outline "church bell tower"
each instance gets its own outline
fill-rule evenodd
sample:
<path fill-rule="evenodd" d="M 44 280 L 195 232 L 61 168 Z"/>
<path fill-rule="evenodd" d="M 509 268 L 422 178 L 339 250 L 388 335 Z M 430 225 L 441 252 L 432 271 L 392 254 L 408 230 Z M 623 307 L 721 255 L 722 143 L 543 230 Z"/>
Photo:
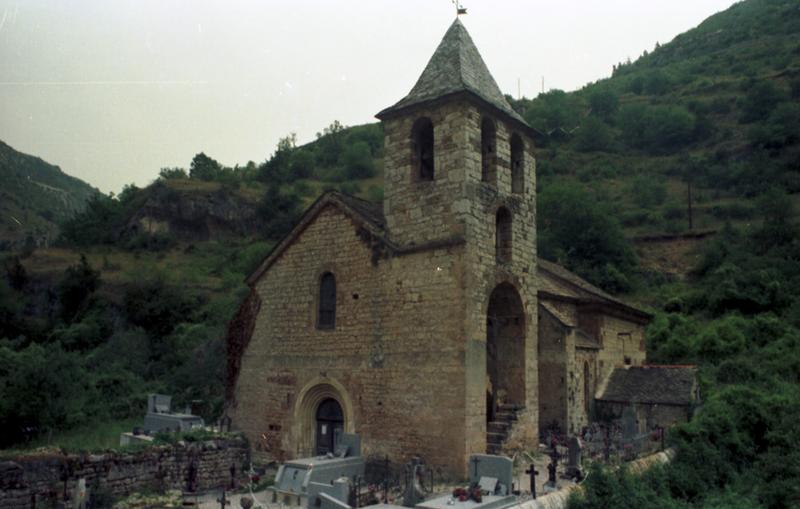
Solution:
<path fill-rule="evenodd" d="M 536 255 L 534 130 L 513 110 L 495 82 L 462 22 L 456 18 L 408 95 L 376 116 L 384 122 L 384 213 L 389 239 L 401 248 L 420 249 L 457 246 L 461 262 L 464 318 L 466 453 L 492 452 L 493 420 L 502 407 L 517 412 L 518 435 L 536 441 L 538 386 L 537 361 L 537 332 Z"/>

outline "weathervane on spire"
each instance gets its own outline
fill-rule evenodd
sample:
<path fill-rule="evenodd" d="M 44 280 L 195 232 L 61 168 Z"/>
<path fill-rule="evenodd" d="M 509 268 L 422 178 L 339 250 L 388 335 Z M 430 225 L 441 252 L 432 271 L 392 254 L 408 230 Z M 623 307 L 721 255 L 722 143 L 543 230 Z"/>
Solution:
<path fill-rule="evenodd" d="M 457 13 L 457 17 L 461 15 L 466 15 L 468 10 L 461 5 L 459 0 L 451 0 L 454 5 L 455 5 Z"/>

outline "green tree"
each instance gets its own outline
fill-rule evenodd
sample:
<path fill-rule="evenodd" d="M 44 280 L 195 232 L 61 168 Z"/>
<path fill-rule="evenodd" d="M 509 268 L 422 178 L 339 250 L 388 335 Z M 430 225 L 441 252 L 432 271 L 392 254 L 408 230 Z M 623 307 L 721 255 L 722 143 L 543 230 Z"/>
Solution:
<path fill-rule="evenodd" d="M 0 429 L 4 430 L 0 435 L 0 447 L 8 446 L 27 438 L 31 438 L 48 430 L 63 430 L 86 422 L 96 398 L 94 385 L 79 356 L 66 352 L 57 344 L 30 344 L 24 350 L 16 351 L 6 342 L 0 342 Z"/>
<path fill-rule="evenodd" d="M 100 272 L 92 268 L 89 264 L 85 255 L 81 254 L 78 264 L 68 267 L 65 272 L 58 286 L 58 290 L 59 300 L 61 307 L 62 318 L 68 322 L 72 321 L 76 314 L 83 308 L 91 294 L 97 290 L 101 283 Z"/>
<path fill-rule="evenodd" d="M 191 162 L 189 174 L 190 178 L 194 179 L 210 181 L 216 180 L 221 175 L 222 167 L 219 162 L 202 152 L 195 155 Z"/>
<path fill-rule="evenodd" d="M 293 192 L 282 190 L 278 185 L 270 185 L 267 190 L 264 197 L 260 203 L 258 211 L 263 223 L 263 230 L 266 238 L 272 240 L 278 240 L 284 235 L 288 233 L 299 216 L 301 211 L 300 202 L 299 198 Z"/>
<path fill-rule="evenodd" d="M 591 116 L 584 119 L 581 126 L 578 130 L 575 139 L 576 147 L 580 152 L 608 151 L 612 148 L 613 140 L 610 129 L 602 120 Z"/>
<path fill-rule="evenodd" d="M 663 204 L 667 197 L 667 190 L 663 181 L 648 175 L 638 175 L 628 183 L 627 194 L 636 205 L 641 208 L 652 209 L 657 207 Z"/>
<path fill-rule="evenodd" d="M 537 202 L 538 250 L 544 258 L 558 262 L 601 287 L 612 292 L 629 291 L 632 285 L 630 276 L 636 265 L 636 260 L 632 247 L 625 237 L 621 227 L 611 211 L 583 189 L 573 185 L 554 184 L 541 189 Z"/>
<path fill-rule="evenodd" d="M 332 167 L 338 162 L 345 143 L 345 127 L 337 119 L 332 124 L 321 132 L 316 134 L 317 139 L 316 150 L 315 154 L 317 163 L 326 167 Z"/>
<path fill-rule="evenodd" d="M 22 264 L 18 256 L 13 256 L 11 259 L 6 261 L 6 273 L 9 284 L 14 290 L 20 291 L 26 286 L 29 280 L 29 277 L 25 268 Z"/>
<path fill-rule="evenodd" d="M 797 228 L 793 220 L 793 209 L 792 200 L 786 192 L 778 188 L 771 188 L 768 192 L 761 196 L 758 201 L 759 209 L 763 219 L 761 228 L 755 232 L 754 239 L 757 244 L 758 252 L 765 253 L 773 248 L 787 245 L 798 240 Z"/>
<path fill-rule="evenodd" d="M 176 167 L 170 168 L 166 167 L 159 170 L 159 178 L 164 180 L 177 179 L 185 179 L 189 177 L 185 169 L 184 168 Z"/>
<path fill-rule="evenodd" d="M 748 123 L 766 119 L 777 105 L 785 99 L 782 90 L 780 89 L 770 81 L 764 80 L 753 83 L 746 91 L 745 95 L 741 102 L 741 122 Z"/>
<path fill-rule="evenodd" d="M 284 137 L 279 140 L 275 151 L 271 157 L 262 166 L 260 172 L 260 178 L 263 182 L 277 185 L 290 182 L 299 177 L 293 175 L 291 166 L 294 155 L 296 151 L 296 135 L 291 132 L 288 136 Z"/>
<path fill-rule="evenodd" d="M 375 165 L 371 153 L 369 145 L 364 141 L 358 141 L 346 146 L 341 154 L 340 163 L 344 168 L 346 177 L 351 180 L 369 178 L 375 175 Z"/>
<path fill-rule="evenodd" d="M 552 90 L 540 95 L 530 103 L 525 112 L 524 119 L 532 126 L 545 133 L 557 128 L 571 129 L 577 126 L 580 122 L 583 106 L 579 98 L 572 94 L 568 94 L 561 90 Z"/>
<path fill-rule="evenodd" d="M 590 114 L 607 121 L 613 118 L 618 109 L 619 103 L 619 98 L 617 93 L 607 86 L 596 86 L 588 93 L 588 99 L 590 110 Z"/>
<path fill-rule="evenodd" d="M 644 75 L 643 92 L 650 95 L 662 95 L 668 92 L 672 85 L 669 76 L 663 71 L 659 69 L 654 69 Z"/>
<path fill-rule="evenodd" d="M 125 316 L 130 324 L 140 327 L 149 333 L 154 342 L 151 349 L 153 355 L 157 358 L 165 354 L 165 349 L 159 339 L 168 336 L 179 323 L 190 320 L 193 316 L 198 302 L 196 298 L 185 293 L 180 287 L 171 283 L 164 274 L 156 273 L 151 275 L 131 282 L 126 286 L 123 301 Z"/>
<path fill-rule="evenodd" d="M 19 323 L 19 315 L 22 310 L 23 304 L 18 293 L 13 290 L 8 285 L 5 280 L 0 279 L 0 338 L 15 338 L 22 333 L 22 329 Z"/>
<path fill-rule="evenodd" d="M 63 223 L 61 227 L 61 241 L 74 246 L 87 246 L 95 244 L 111 244 L 118 240 L 119 230 L 124 222 L 125 216 L 125 206 L 111 195 L 103 195 L 98 193 L 89 199 L 83 212 L 77 214 Z"/>

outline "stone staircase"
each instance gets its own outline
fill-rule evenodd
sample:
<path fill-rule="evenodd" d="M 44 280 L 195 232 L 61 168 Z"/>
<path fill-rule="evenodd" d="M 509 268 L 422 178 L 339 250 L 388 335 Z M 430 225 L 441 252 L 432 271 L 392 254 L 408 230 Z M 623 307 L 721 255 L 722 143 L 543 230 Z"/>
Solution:
<path fill-rule="evenodd" d="M 500 405 L 495 415 L 495 420 L 487 423 L 487 454 L 501 454 L 503 445 L 510 434 L 512 428 L 517 419 L 518 413 L 525 408 L 519 405 L 507 404 Z"/>

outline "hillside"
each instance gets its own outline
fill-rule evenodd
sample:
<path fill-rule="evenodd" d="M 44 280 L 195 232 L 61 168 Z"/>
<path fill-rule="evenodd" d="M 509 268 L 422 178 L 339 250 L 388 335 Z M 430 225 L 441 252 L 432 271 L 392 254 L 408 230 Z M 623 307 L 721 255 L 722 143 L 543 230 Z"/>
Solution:
<path fill-rule="evenodd" d="M 43 246 L 54 240 L 58 233 L 58 224 L 84 208 L 86 201 L 99 191 L 77 178 L 65 174 L 59 167 L 51 165 L 39 158 L 18 152 L 0 140 L 0 180 L 4 183 L 0 189 L 0 250 L 23 246 L 27 240 Z"/>
<path fill-rule="evenodd" d="M 614 66 L 613 75 L 570 94 L 554 90 L 531 100 L 514 101 L 514 105 L 542 134 L 538 156 L 538 174 L 542 191 L 561 181 L 590 188 L 596 199 L 608 204 L 631 236 L 682 232 L 690 229 L 689 199 L 691 195 L 691 230 L 719 229 L 726 220 L 745 225 L 757 216 L 757 197 L 773 186 L 792 194 L 800 191 L 797 169 L 800 162 L 800 45 L 795 35 L 800 32 L 800 4 L 792 0 L 749 0 L 713 16 L 697 27 L 631 61 Z"/>
<path fill-rule="evenodd" d="M 680 451 L 674 463 L 637 479 L 623 471 L 593 471 L 585 485 L 587 498 L 571 502 L 571 507 L 687 508 L 692 507 L 796 507 L 800 502 L 800 454 L 791 441 L 800 415 L 800 237 L 798 230 L 800 150 L 800 1 L 746 0 L 635 60 L 615 66 L 613 75 L 574 92 L 551 91 L 534 99 L 513 100 L 513 106 L 542 133 L 537 146 L 539 252 L 603 287 L 651 310 L 656 316 L 646 335 L 649 362 L 699 365 L 704 409 L 694 421 L 671 432 L 668 441 Z M 0 437 L 0 447 L 39 444 L 49 432 L 140 416 L 147 391 L 171 392 L 180 404 L 203 399 L 205 417 L 217 418 L 223 403 L 225 327 L 248 292 L 244 278 L 322 190 L 334 188 L 378 202 L 382 199 L 382 129 L 378 123 L 347 128 L 334 121 L 311 143 L 298 147 L 290 134 L 264 163 L 226 168 L 201 152 L 188 167 L 167 169 L 145 190 L 128 186 L 115 199 L 95 194 L 85 211 L 64 222 L 62 247 L 3 254 L 5 277 L 0 278 L 0 428 L 11 431 Z M 31 201 L 51 196 L 41 191 Z"/>

